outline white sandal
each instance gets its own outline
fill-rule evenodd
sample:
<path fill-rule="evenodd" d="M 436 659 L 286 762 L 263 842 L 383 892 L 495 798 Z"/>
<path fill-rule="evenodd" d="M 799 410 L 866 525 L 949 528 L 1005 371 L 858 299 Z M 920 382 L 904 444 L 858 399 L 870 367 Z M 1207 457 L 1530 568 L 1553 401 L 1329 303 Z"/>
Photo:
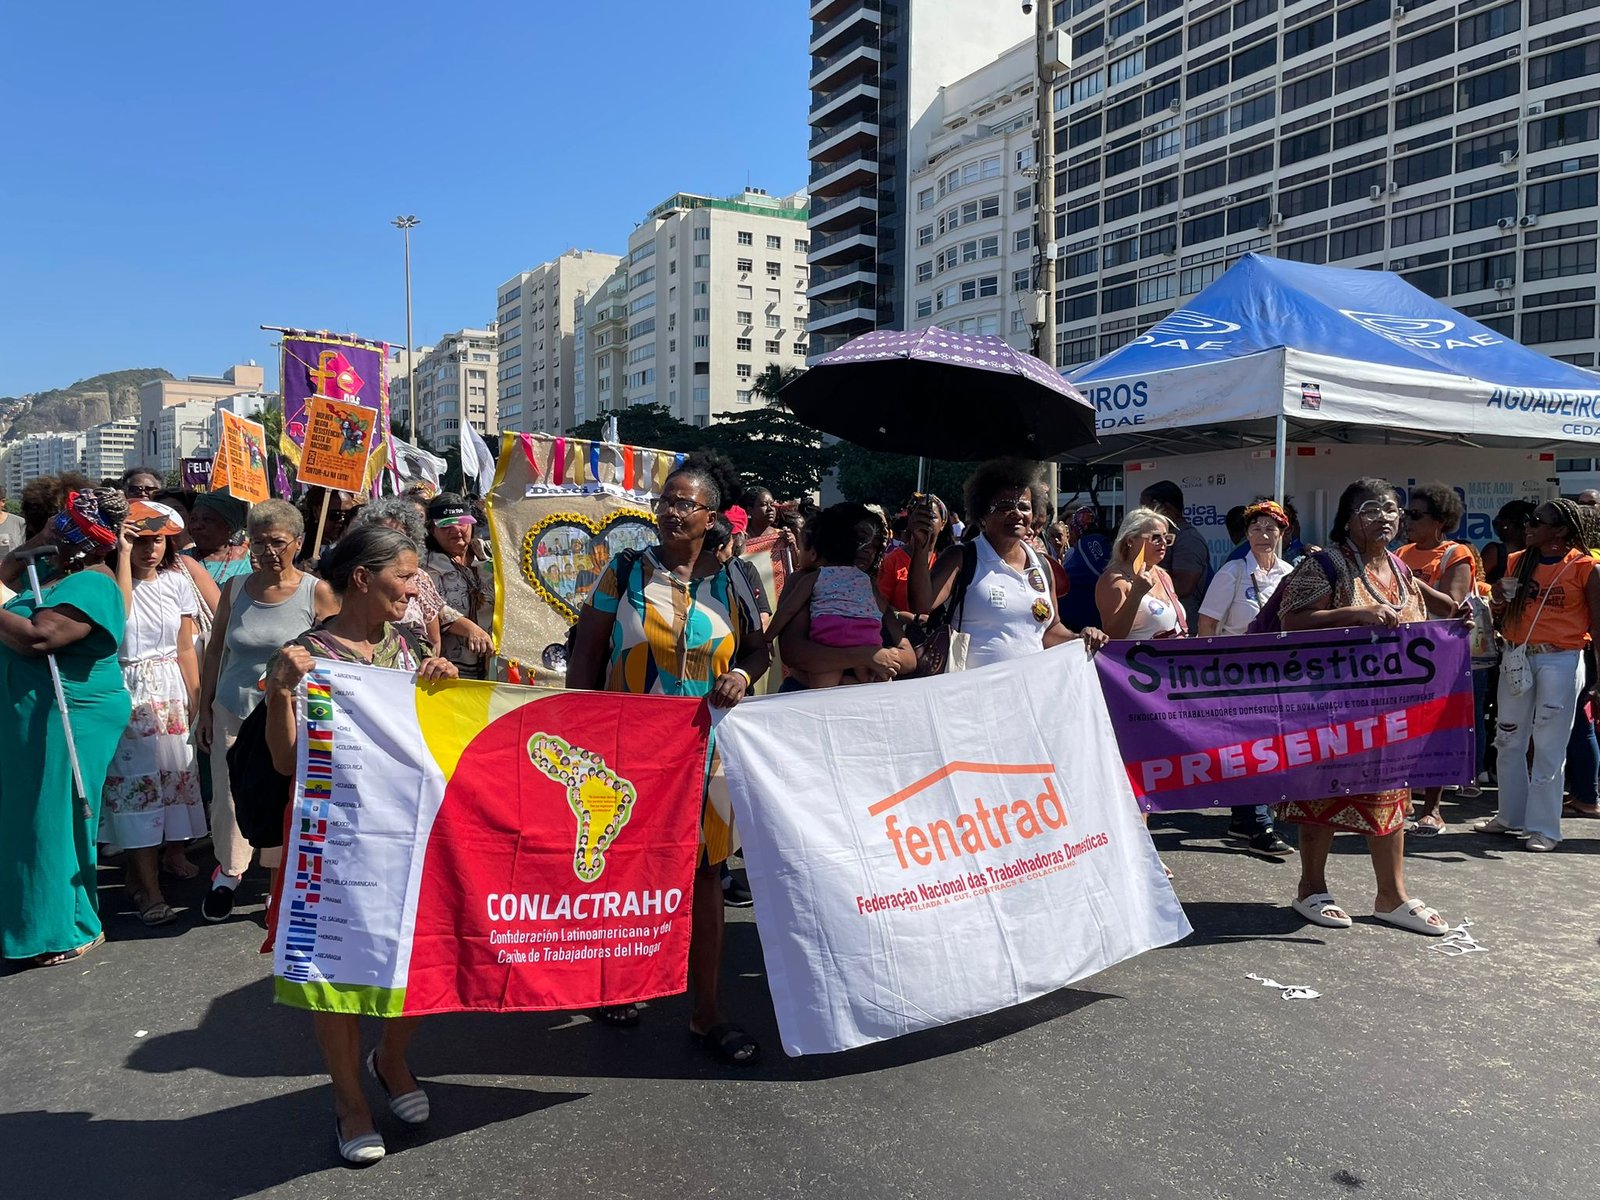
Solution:
<path fill-rule="evenodd" d="M 1388 913 L 1374 912 L 1374 919 L 1396 927 L 1428 936 L 1442 937 L 1451 931 L 1438 912 L 1414 897 Z M 1432 918 L 1439 918 L 1439 924 L 1432 924 Z"/>
<path fill-rule="evenodd" d="M 407 1125 L 419 1125 L 428 1121 L 431 1114 L 430 1104 L 427 1094 L 420 1086 L 409 1092 L 399 1095 L 393 1094 L 377 1068 L 377 1050 L 375 1047 L 366 1058 L 366 1065 L 369 1072 L 385 1093 L 391 1113 Z"/>
<path fill-rule="evenodd" d="M 1350 928 L 1353 923 L 1351 919 L 1329 893 L 1324 892 L 1311 895 L 1294 901 L 1292 908 L 1307 920 L 1317 925 L 1327 928 L 1343 929 Z M 1330 915 L 1330 910 L 1339 916 Z"/>

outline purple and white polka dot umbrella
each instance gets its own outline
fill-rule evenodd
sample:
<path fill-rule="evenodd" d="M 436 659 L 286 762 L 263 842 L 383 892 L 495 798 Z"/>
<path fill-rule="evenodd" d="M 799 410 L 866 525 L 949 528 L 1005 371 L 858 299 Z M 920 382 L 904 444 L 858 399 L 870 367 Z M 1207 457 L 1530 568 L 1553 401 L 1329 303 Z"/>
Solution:
<path fill-rule="evenodd" d="M 800 419 L 818 429 L 874 450 L 954 460 L 973 460 L 1011 454 L 1040 460 L 1097 441 L 1094 407 L 1072 384 L 1039 359 L 1017 350 L 998 337 L 958 335 L 937 327 L 914 331 L 876 331 L 857 338 L 825 356 L 782 389 L 780 397 Z"/>

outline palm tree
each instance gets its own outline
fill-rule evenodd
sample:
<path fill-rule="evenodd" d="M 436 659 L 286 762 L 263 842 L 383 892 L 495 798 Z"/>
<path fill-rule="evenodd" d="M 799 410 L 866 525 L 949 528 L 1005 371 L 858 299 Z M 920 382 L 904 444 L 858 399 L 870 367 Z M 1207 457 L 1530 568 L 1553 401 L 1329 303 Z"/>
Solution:
<path fill-rule="evenodd" d="M 751 391 L 770 403 L 780 403 L 778 396 L 782 387 L 804 372 L 804 368 L 796 367 L 785 367 L 775 363 L 770 363 L 752 382 Z"/>

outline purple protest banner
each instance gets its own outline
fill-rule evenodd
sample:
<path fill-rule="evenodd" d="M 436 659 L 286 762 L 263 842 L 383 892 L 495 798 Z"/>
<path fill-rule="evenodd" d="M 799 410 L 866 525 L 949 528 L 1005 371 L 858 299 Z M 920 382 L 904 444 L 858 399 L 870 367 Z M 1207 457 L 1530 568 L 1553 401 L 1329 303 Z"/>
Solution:
<path fill-rule="evenodd" d="M 282 342 L 282 384 L 284 427 L 279 450 L 297 466 L 305 435 L 307 402 L 314 394 L 379 410 L 385 429 L 387 425 L 387 379 L 384 363 L 387 353 L 387 345 L 330 333 L 285 333 Z"/>
<path fill-rule="evenodd" d="M 199 491 L 208 491 L 214 462 L 211 458 L 186 458 L 180 459 L 180 483 L 183 488 Z"/>
<path fill-rule="evenodd" d="M 1133 790 L 1146 812 L 1196 809 L 1377 792 L 1385 789 L 1463 784 L 1471 779 L 1475 735 L 1468 630 L 1457 622 L 1405 624 L 1393 630 L 1356 628 L 1273 635 L 1114 641 L 1097 655 L 1101 684 Z"/>

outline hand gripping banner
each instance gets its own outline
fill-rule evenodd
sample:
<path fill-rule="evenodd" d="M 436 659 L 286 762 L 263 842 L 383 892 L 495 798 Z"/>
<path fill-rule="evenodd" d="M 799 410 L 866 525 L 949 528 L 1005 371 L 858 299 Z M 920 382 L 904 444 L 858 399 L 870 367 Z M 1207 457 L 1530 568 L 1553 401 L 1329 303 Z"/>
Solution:
<path fill-rule="evenodd" d="M 692 886 L 707 757 L 708 711 L 700 701 L 591 692 L 556 692 L 463 680 L 418 688 L 407 674 L 359 665 L 322 661 L 308 677 L 302 697 L 297 785 L 288 818 L 274 941 L 275 990 L 280 1002 L 316 1010 L 392 1016 L 466 1010 L 582 1009 L 676 994 L 685 989 Z"/>

